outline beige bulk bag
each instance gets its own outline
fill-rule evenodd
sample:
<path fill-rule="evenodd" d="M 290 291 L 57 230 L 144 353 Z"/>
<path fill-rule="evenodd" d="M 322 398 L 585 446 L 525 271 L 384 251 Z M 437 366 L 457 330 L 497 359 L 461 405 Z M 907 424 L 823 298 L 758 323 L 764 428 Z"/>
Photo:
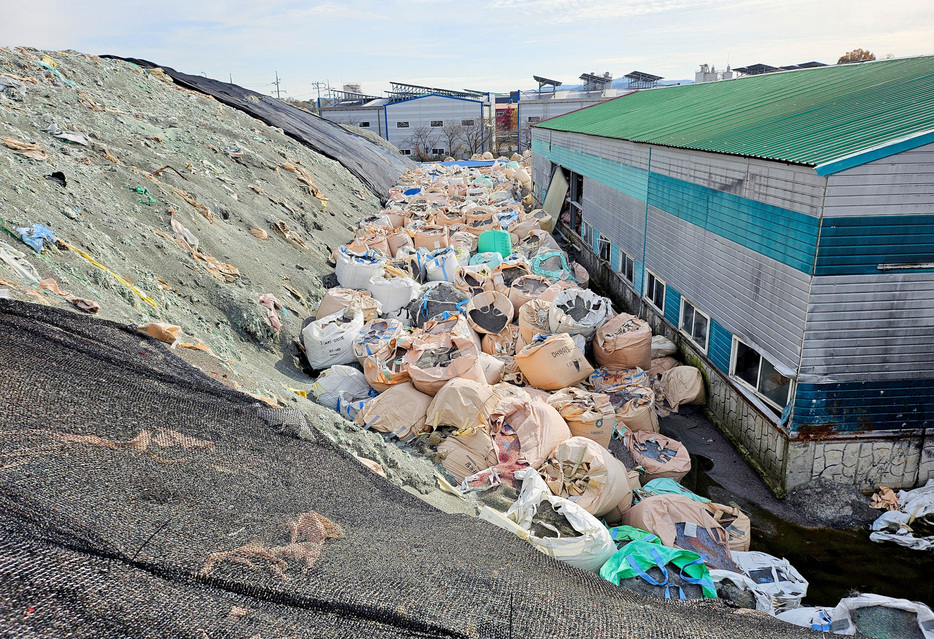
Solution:
<path fill-rule="evenodd" d="M 483 264 L 468 266 L 459 266 L 454 279 L 453 284 L 456 289 L 472 297 L 486 291 L 490 291 L 494 290 L 491 278 L 492 273 L 488 265 Z"/>
<path fill-rule="evenodd" d="M 403 359 L 403 363 L 417 389 L 432 396 L 449 380 L 459 377 L 485 383 L 486 378 L 479 362 L 479 350 L 471 339 L 449 334 L 434 337 L 427 341 L 420 339 L 413 339 L 408 351 Z"/>
<path fill-rule="evenodd" d="M 449 226 L 464 223 L 464 216 L 458 211 L 449 211 L 445 208 L 441 208 L 434 211 L 433 224 L 441 226 Z"/>
<path fill-rule="evenodd" d="M 398 251 L 404 247 L 409 247 L 414 248 L 414 241 L 408 231 L 404 229 L 399 229 L 388 235 L 386 239 L 388 248 L 390 253 L 394 259 L 397 255 Z"/>
<path fill-rule="evenodd" d="M 404 383 L 392 387 L 366 403 L 357 414 L 354 420 L 356 424 L 382 432 L 389 433 L 404 441 L 414 437 L 426 430 L 426 414 L 432 398 L 420 392 L 410 383 Z"/>
<path fill-rule="evenodd" d="M 703 405 L 705 401 L 705 393 L 703 377 L 699 369 L 691 366 L 677 366 L 663 373 L 661 379 L 661 385 L 667 403 L 672 411 L 676 412 L 681 404 L 696 404 Z"/>
<path fill-rule="evenodd" d="M 408 353 L 408 349 L 400 345 L 397 338 L 387 350 L 368 356 L 361 361 L 366 379 L 372 388 L 381 393 L 396 385 L 402 384 L 410 381 L 410 377 L 404 362 L 404 356 Z"/>
<path fill-rule="evenodd" d="M 600 393 L 594 393 L 573 387 L 569 387 L 558 391 L 550 396 L 548 403 L 557 409 L 568 425 L 572 435 L 591 439 L 605 448 L 609 446 L 610 440 L 615 427 L 616 413 L 607 395 Z"/>
<path fill-rule="evenodd" d="M 498 334 L 513 322 L 514 307 L 508 298 L 501 293 L 494 291 L 486 291 L 471 298 L 464 308 L 464 313 L 471 327 L 479 334 Z"/>
<path fill-rule="evenodd" d="M 509 229 L 511 234 L 515 236 L 514 246 L 518 245 L 533 232 L 542 230 L 538 220 L 532 219 L 524 219 L 515 224 Z"/>
<path fill-rule="evenodd" d="M 361 244 L 370 249 L 378 251 L 387 257 L 391 257 L 391 250 L 389 246 L 387 236 L 388 228 L 382 227 L 366 227 L 368 228 L 358 230 L 355 236 L 354 244 Z"/>
<path fill-rule="evenodd" d="M 586 340 L 590 340 L 598 329 L 612 312 L 611 304 L 609 300 L 585 289 L 566 289 L 557 293 L 549 309 L 549 319 L 550 331 L 554 333 L 582 334 Z"/>
<path fill-rule="evenodd" d="M 511 258 L 503 262 L 493 269 L 492 277 L 494 289 L 508 296 L 509 289 L 515 281 L 521 277 L 533 274 L 524 259 L 515 259 Z"/>
<path fill-rule="evenodd" d="M 662 356 L 664 357 L 652 358 L 650 367 L 645 371 L 649 379 L 652 379 L 668 370 L 681 365 L 679 361 L 673 357 L 669 356 Z"/>
<path fill-rule="evenodd" d="M 654 393 L 652 389 L 640 386 L 631 386 L 621 390 L 606 391 L 612 404 L 617 407 L 616 416 L 618 429 L 625 427 L 634 432 L 658 433 L 659 429 L 658 417 L 654 405 Z"/>
<path fill-rule="evenodd" d="M 622 368 L 637 367 L 646 370 L 651 364 L 651 350 L 652 335 L 651 328 L 647 322 L 633 315 L 621 313 L 608 319 L 597 329 L 593 339 L 594 359 L 602 366 L 613 368 Z"/>
<path fill-rule="evenodd" d="M 731 552 L 739 551 L 744 552 L 749 551 L 751 536 L 751 523 L 749 517 L 738 508 L 710 502 L 704 504 L 707 510 L 724 529 L 728 536 L 728 545 Z"/>
<path fill-rule="evenodd" d="M 525 385 L 525 380 L 516 362 L 514 356 L 498 355 L 496 358 L 504 362 L 504 367 L 503 376 L 501 381 L 517 385 Z M 528 387 L 527 390 L 531 388 L 532 387 Z"/>
<path fill-rule="evenodd" d="M 661 478 L 669 478 L 679 481 L 691 470 L 691 462 L 688 450 L 680 442 L 657 433 L 646 431 L 636 431 L 627 434 L 627 447 L 632 457 L 635 466 L 641 466 L 645 471 L 645 475 L 640 478 L 643 485 L 654 479 Z"/>
<path fill-rule="evenodd" d="M 427 410 L 426 422 L 433 430 L 439 426 L 451 426 L 463 431 L 481 428 L 488 429 L 490 416 L 500 399 L 492 385 L 461 378 L 455 378 L 444 384 L 436 394 Z"/>
<path fill-rule="evenodd" d="M 514 357 L 527 383 L 543 390 L 553 391 L 577 384 L 587 378 L 594 370 L 567 333 L 538 336 Z"/>
<path fill-rule="evenodd" d="M 543 276 L 535 275 L 528 275 L 517 278 L 508 289 L 508 298 L 512 302 L 515 312 L 518 313 L 520 308 L 527 302 L 537 299 L 550 285 L 549 280 Z"/>
<path fill-rule="evenodd" d="M 508 398 L 499 402 L 491 415 L 492 433 L 497 433 L 504 425 L 508 425 L 517 434 L 520 445 L 520 458 L 534 468 L 539 468 L 558 444 L 570 438 L 571 434 L 567 425 L 556 410 L 544 402 L 533 401 L 529 402 Z"/>
<path fill-rule="evenodd" d="M 480 351 L 479 356 L 479 361 L 485 377 L 488 384 L 497 384 L 501 382 L 504 376 L 506 363 L 505 359 L 500 358 Z"/>
<path fill-rule="evenodd" d="M 469 212 L 464 215 L 464 219 L 467 231 L 477 236 L 488 230 L 500 230 L 500 224 L 493 211 L 476 210 L 473 212 Z"/>
<path fill-rule="evenodd" d="M 551 333 L 549 319 L 549 310 L 552 302 L 536 299 L 523 304 L 520 308 L 518 314 L 518 324 L 520 337 L 526 344 L 530 344 L 537 335 L 546 335 Z"/>
<path fill-rule="evenodd" d="M 522 401 L 532 401 L 531 397 L 525 388 L 520 387 L 508 382 L 501 382 L 493 386 L 494 390 L 499 397 L 499 401 L 507 399 L 516 399 Z"/>
<path fill-rule="evenodd" d="M 568 280 L 559 280 L 548 287 L 538 298 L 538 299 L 543 301 L 552 302 L 558 293 L 563 290 L 573 288 L 580 288 L 577 284 Z"/>
<path fill-rule="evenodd" d="M 551 234 L 543 230 L 539 229 L 530 232 L 517 243 L 515 250 L 531 258 L 535 254 L 541 250 L 561 250 L 557 242 Z"/>
<path fill-rule="evenodd" d="M 728 543 L 728 535 L 721 525 L 713 518 L 706 508 L 708 504 L 697 502 L 683 495 L 671 494 L 664 494 L 649 497 L 639 502 L 623 515 L 623 524 L 646 530 L 658 536 L 663 545 L 680 548 L 698 553 L 708 568 L 736 572 L 740 570 L 732 558 Z"/>
<path fill-rule="evenodd" d="M 497 334 L 487 334 L 482 337 L 481 342 L 481 350 L 485 353 L 496 356 L 514 356 L 516 352 L 516 342 L 519 335 L 519 327 L 514 324 L 509 324 L 504 330 Z"/>
<path fill-rule="evenodd" d="M 573 277 L 580 287 L 584 289 L 588 288 L 590 276 L 588 271 L 580 264 L 576 262 L 572 262 L 570 266 L 573 273 Z"/>
<path fill-rule="evenodd" d="M 416 249 L 423 248 L 431 252 L 448 247 L 449 243 L 449 230 L 447 226 L 427 225 L 423 225 L 414 231 L 413 238 Z"/>
<path fill-rule="evenodd" d="M 552 233 L 554 229 L 554 219 L 548 212 L 543 209 L 536 209 L 531 211 L 529 215 L 538 221 L 542 229 L 548 233 Z"/>
<path fill-rule="evenodd" d="M 616 523 L 631 506 L 633 494 L 628 481 L 628 472 L 623 463 L 618 460 L 605 448 L 591 439 L 583 437 L 572 437 L 557 446 L 538 472 L 555 495 L 569 499 L 596 517 L 606 517 L 609 523 Z"/>
<path fill-rule="evenodd" d="M 479 336 L 472 328 L 464 315 L 458 313 L 443 319 L 431 320 L 424 323 L 420 334 L 425 337 L 430 336 L 443 336 L 449 334 L 471 340 L 479 351 L 481 342 Z"/>
<path fill-rule="evenodd" d="M 652 359 L 665 356 L 672 356 L 677 354 L 677 345 L 666 337 L 662 335 L 655 335 L 652 339 Z"/>
<path fill-rule="evenodd" d="M 382 304 L 374 298 L 368 291 L 345 288 L 333 288 L 327 290 L 317 309 L 315 319 L 318 320 L 328 315 L 334 314 L 347 308 L 359 308 L 363 313 L 364 321 L 368 322 L 378 317 L 382 310 Z"/>
<path fill-rule="evenodd" d="M 353 352 L 358 361 L 362 364 L 367 357 L 379 354 L 387 354 L 397 337 L 403 336 L 404 326 L 399 320 L 391 319 L 374 319 L 364 325 L 360 332 L 353 342 Z"/>
<path fill-rule="evenodd" d="M 462 482 L 465 478 L 496 465 L 498 461 L 498 452 L 492 438 L 486 430 L 477 430 L 465 434 L 448 436 L 438 447 L 438 455 L 444 468 L 454 476 L 458 483 Z"/>
<path fill-rule="evenodd" d="M 478 240 L 478 235 L 472 233 L 464 230 L 460 230 L 450 234 L 449 243 L 456 248 L 462 248 L 466 249 L 472 253 L 477 250 Z"/>
<path fill-rule="evenodd" d="M 379 214 L 385 216 L 388 218 L 393 229 L 398 229 L 405 223 L 405 217 L 401 211 L 392 209 L 385 209 Z"/>

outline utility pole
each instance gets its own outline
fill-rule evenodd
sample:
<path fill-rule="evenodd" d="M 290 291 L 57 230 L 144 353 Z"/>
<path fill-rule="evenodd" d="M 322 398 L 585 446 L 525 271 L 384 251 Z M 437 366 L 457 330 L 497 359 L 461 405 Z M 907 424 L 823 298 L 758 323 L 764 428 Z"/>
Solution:
<path fill-rule="evenodd" d="M 276 79 L 274 83 L 276 87 L 276 95 L 277 99 L 280 99 L 280 80 L 278 76 L 278 73 L 276 71 Z"/>

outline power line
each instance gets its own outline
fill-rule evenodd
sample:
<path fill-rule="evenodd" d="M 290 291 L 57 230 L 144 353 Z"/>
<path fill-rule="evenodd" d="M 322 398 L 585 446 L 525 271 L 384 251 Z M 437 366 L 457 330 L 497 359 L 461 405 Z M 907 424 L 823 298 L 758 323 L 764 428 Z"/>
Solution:
<path fill-rule="evenodd" d="M 278 72 L 276 72 L 276 79 L 274 83 L 276 87 L 276 95 L 277 99 L 281 99 L 280 90 L 280 80 L 278 76 Z"/>

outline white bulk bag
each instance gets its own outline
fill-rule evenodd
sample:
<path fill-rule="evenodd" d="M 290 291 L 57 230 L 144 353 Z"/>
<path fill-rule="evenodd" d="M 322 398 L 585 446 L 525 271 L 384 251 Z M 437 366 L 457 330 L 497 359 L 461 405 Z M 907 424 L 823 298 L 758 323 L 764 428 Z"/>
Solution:
<path fill-rule="evenodd" d="M 381 274 L 385 260 L 379 253 L 369 250 L 364 253 L 357 253 L 342 245 L 337 251 L 335 273 L 341 287 L 353 289 L 366 289 L 370 279 Z"/>
<path fill-rule="evenodd" d="M 547 555 L 576 567 L 596 573 L 616 551 L 616 546 L 608 530 L 598 519 L 570 500 L 553 495 L 547 485 L 533 468 L 527 468 L 515 472 L 515 478 L 523 481 L 519 497 L 504 515 L 488 507 L 482 508 L 478 516 L 527 540 L 540 551 Z M 530 531 L 533 519 L 542 501 L 548 501 L 554 510 L 565 516 L 570 524 L 581 535 L 573 537 L 539 537 Z"/>
<path fill-rule="evenodd" d="M 588 341 L 612 312 L 610 300 L 585 289 L 572 288 L 559 291 L 555 296 L 549 309 L 549 322 L 552 333 L 582 334 Z M 578 314 L 582 315 L 578 320 L 571 314 Z"/>
<path fill-rule="evenodd" d="M 309 323 L 302 331 L 302 339 L 305 347 L 307 359 L 312 368 L 319 369 L 327 368 L 337 364 L 348 364 L 356 361 L 353 351 L 353 342 L 364 325 L 364 314 L 358 307 L 335 313 Z M 345 321 L 345 313 L 353 313 L 352 319 Z"/>
<path fill-rule="evenodd" d="M 736 551 L 731 553 L 732 558 L 744 574 L 757 584 L 758 588 L 769 595 L 772 600 L 772 615 L 788 609 L 800 607 L 801 600 L 807 595 L 808 581 L 784 558 L 780 559 L 766 553 L 757 551 Z"/>
<path fill-rule="evenodd" d="M 336 410 L 339 399 L 339 393 L 344 392 L 357 399 L 365 398 L 370 396 L 370 386 L 362 372 L 352 367 L 343 365 L 335 365 L 322 373 L 311 386 L 311 392 L 314 399 L 320 405 Z"/>
<path fill-rule="evenodd" d="M 880 607 L 916 614 L 919 632 L 926 639 L 934 639 L 934 614 L 930 608 L 922 603 L 899 599 L 873 594 L 862 594 L 842 599 L 833 610 L 832 615 L 831 630 L 834 634 L 849 635 L 854 635 L 861 630 L 852 617 L 852 612 L 861 608 Z M 871 636 L 895 636 L 896 628 L 892 627 L 877 627 L 882 622 L 877 615 L 873 615 L 873 630 L 881 630 L 885 635 L 866 635 Z M 893 617 L 892 623 L 898 623 L 897 617 Z"/>
<path fill-rule="evenodd" d="M 457 252 L 455 249 L 448 247 L 429 253 L 425 259 L 426 273 L 428 281 L 442 281 L 453 282 L 457 273 L 459 265 Z"/>
<path fill-rule="evenodd" d="M 382 304 L 382 310 L 384 315 L 394 314 L 406 306 L 413 300 L 419 289 L 419 284 L 413 279 L 409 277 L 385 277 L 380 273 L 370 279 L 366 284 L 366 288 L 376 300 Z"/>

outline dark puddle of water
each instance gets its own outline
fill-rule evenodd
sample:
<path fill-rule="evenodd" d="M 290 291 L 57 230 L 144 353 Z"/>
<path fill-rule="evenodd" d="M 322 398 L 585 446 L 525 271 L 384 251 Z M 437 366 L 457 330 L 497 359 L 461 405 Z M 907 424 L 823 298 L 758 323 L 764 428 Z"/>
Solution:
<path fill-rule="evenodd" d="M 927 551 L 915 551 L 889 543 L 880 544 L 870 541 L 868 530 L 847 531 L 805 528 L 786 521 L 753 503 L 736 499 L 737 503 L 752 521 L 752 537 L 751 549 L 786 558 L 809 582 L 808 594 L 802 605 L 835 606 L 840 599 L 856 591 L 923 602 L 934 609 L 934 553 Z M 681 483 L 697 494 L 711 498 L 710 490 L 723 488 L 706 474 L 714 465 L 708 457 L 692 454 L 692 470 Z"/>

